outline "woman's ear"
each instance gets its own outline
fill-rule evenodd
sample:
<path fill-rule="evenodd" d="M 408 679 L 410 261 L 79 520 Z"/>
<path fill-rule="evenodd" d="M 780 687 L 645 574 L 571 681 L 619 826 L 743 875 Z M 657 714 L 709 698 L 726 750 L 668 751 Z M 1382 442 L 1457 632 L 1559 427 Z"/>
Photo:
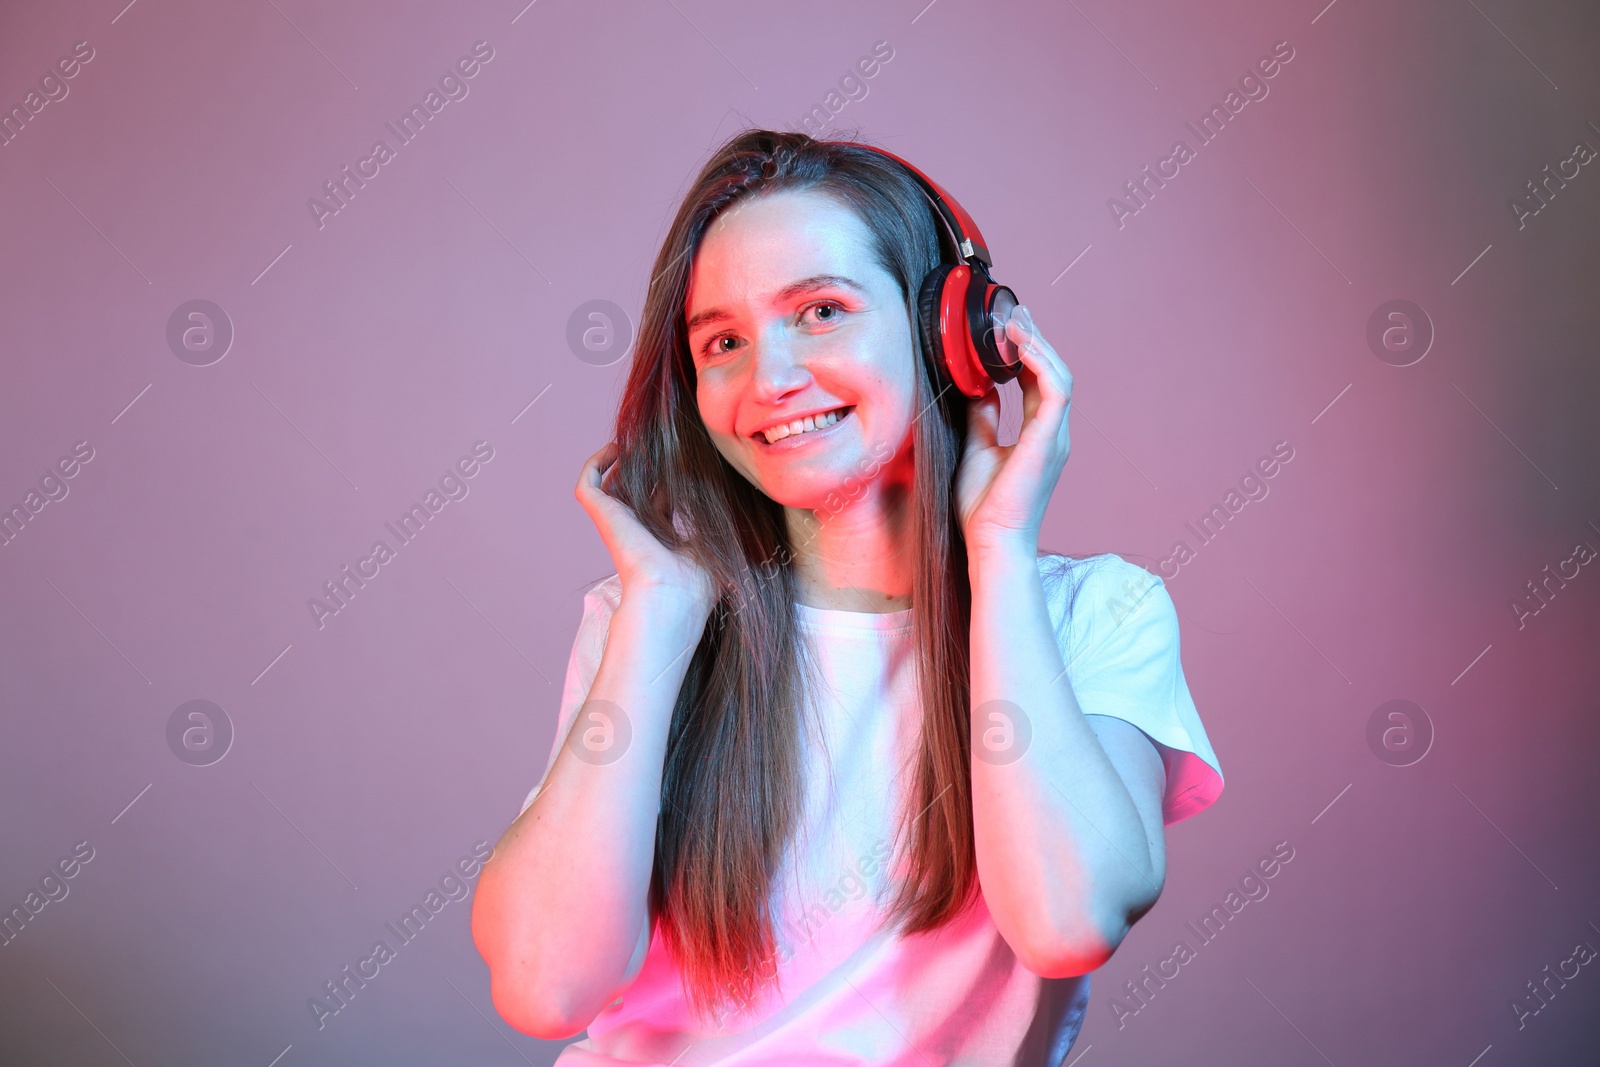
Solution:
<path fill-rule="evenodd" d="M 674 510 L 672 517 L 672 524 L 674 529 L 683 540 L 690 541 L 694 539 L 694 530 L 684 512 Z"/>

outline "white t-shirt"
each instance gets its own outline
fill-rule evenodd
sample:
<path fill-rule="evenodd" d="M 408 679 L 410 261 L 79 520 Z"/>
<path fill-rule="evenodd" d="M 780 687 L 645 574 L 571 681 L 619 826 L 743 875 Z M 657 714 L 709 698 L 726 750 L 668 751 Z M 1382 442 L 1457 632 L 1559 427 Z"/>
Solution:
<path fill-rule="evenodd" d="M 901 798 L 893 784 L 910 782 L 909 761 L 920 740 L 910 611 L 873 614 L 796 605 L 798 620 L 811 634 L 826 692 L 808 696 L 823 722 L 824 747 L 806 741 L 806 816 L 775 887 L 780 992 L 704 1031 L 684 1004 L 678 974 L 657 927 L 638 977 L 558 1058 L 558 1067 L 697 1067 L 814 1067 L 857 1064 L 1058 1067 L 1078 1035 L 1088 1002 L 1089 976 L 1045 980 L 1020 965 L 980 899 L 957 920 L 933 932 L 902 938 L 878 925 L 890 896 L 886 861 Z M 1134 724 L 1156 743 L 1167 773 L 1162 818 L 1167 826 L 1209 807 L 1223 790 L 1223 776 L 1183 677 L 1176 610 L 1161 579 L 1113 554 L 1077 560 L 1051 555 L 1038 559 L 1047 603 L 1072 689 L 1084 714 L 1112 715 Z M 590 589 L 569 663 L 547 774 L 598 671 L 610 614 L 620 602 L 620 581 L 615 574 Z M 544 777 L 522 805 L 531 806 Z"/>

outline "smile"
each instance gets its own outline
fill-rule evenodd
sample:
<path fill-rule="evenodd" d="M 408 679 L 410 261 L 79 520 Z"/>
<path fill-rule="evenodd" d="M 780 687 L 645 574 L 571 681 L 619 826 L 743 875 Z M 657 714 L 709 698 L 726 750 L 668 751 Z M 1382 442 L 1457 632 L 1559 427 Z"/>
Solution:
<path fill-rule="evenodd" d="M 821 433 L 840 423 L 853 412 L 853 406 L 846 406 L 815 416 L 809 416 L 778 427 L 771 428 L 755 435 L 757 440 L 765 443 L 770 447 L 790 439 L 796 439 Z"/>

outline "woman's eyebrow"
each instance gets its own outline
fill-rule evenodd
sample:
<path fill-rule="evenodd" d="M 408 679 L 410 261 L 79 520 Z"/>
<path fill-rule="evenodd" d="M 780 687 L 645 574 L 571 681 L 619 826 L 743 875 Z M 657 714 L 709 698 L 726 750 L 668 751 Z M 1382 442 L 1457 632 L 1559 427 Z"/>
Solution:
<path fill-rule="evenodd" d="M 798 296 L 828 288 L 842 288 L 850 290 L 864 297 L 868 295 L 864 286 L 845 276 L 830 274 L 819 274 L 791 283 L 774 294 L 773 304 L 782 304 Z M 686 325 L 686 332 L 691 334 L 699 327 L 731 319 L 733 314 L 722 308 L 710 308 L 699 312 L 689 319 Z"/>

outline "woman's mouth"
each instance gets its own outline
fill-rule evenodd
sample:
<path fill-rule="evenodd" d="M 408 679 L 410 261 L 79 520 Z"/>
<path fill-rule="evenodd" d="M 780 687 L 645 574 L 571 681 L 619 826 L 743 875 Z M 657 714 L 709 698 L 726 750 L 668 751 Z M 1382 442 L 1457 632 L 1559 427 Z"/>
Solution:
<path fill-rule="evenodd" d="M 756 434 L 754 439 L 767 447 L 797 447 L 802 443 L 812 439 L 831 435 L 831 431 L 853 412 L 854 406 L 845 406 L 814 416 L 809 416 Z"/>

